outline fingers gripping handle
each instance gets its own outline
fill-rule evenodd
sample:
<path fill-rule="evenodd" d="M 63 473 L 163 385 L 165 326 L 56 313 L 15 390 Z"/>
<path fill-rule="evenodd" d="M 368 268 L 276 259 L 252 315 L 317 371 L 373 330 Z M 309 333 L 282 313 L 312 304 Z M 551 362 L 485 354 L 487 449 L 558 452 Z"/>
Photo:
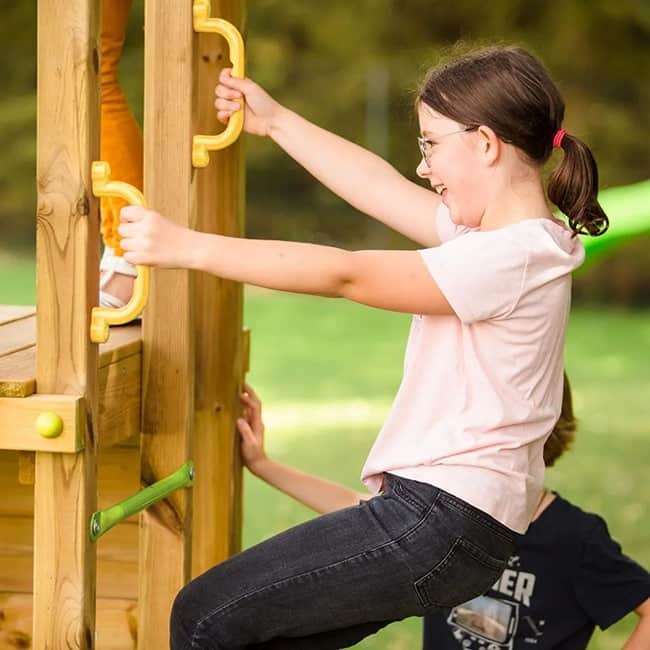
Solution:
<path fill-rule="evenodd" d="M 136 265 L 137 275 L 134 284 L 132 297 L 127 304 L 119 308 L 96 307 L 92 309 L 91 317 L 90 336 L 91 340 L 96 343 L 105 343 L 109 336 L 109 326 L 123 324 L 137 318 L 145 307 L 148 298 L 150 279 L 150 270 L 147 266 Z M 126 183 L 110 180 L 111 171 L 109 164 L 103 161 L 97 161 L 92 163 L 92 184 L 94 196 L 118 197 L 124 199 L 130 204 L 146 207 L 144 197 L 138 189 Z"/>
<path fill-rule="evenodd" d="M 244 78 L 244 44 L 242 36 L 236 28 L 226 20 L 210 17 L 211 9 L 210 0 L 194 0 L 193 9 L 193 24 L 195 32 L 220 34 L 226 39 L 230 52 L 230 58 L 233 65 L 232 77 Z M 217 150 L 225 148 L 237 140 L 243 128 L 244 112 L 241 108 L 231 116 L 224 131 L 216 135 L 197 135 L 193 136 L 192 155 L 192 162 L 194 167 L 206 167 L 209 162 L 209 151 Z"/>

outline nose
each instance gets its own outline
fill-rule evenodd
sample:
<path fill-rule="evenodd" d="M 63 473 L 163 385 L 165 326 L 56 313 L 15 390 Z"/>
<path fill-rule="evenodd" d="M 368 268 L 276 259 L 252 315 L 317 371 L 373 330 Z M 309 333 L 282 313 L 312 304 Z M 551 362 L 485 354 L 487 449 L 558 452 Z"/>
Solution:
<path fill-rule="evenodd" d="M 416 173 L 418 177 L 423 178 L 428 178 L 430 175 L 430 169 L 424 158 L 422 158 L 416 169 Z"/>

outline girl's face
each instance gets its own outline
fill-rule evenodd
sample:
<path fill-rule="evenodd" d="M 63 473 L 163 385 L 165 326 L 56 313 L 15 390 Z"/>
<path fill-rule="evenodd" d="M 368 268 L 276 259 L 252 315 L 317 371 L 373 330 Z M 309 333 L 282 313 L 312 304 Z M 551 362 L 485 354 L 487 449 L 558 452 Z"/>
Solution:
<path fill-rule="evenodd" d="M 424 103 L 420 103 L 418 109 L 421 143 L 425 153 L 416 171 L 419 176 L 428 180 L 433 190 L 440 195 L 443 203 L 449 208 L 452 220 L 457 224 L 473 228 L 479 227 L 486 207 L 488 167 L 481 153 L 483 149 L 480 134 L 474 129 L 467 131 L 467 127 L 437 113 Z"/>

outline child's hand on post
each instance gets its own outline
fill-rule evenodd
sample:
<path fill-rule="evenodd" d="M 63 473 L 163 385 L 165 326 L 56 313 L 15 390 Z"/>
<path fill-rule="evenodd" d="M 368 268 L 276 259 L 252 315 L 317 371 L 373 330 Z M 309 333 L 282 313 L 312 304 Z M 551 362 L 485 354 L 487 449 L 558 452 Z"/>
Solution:
<path fill-rule="evenodd" d="M 154 211 L 139 206 L 131 205 L 122 209 L 120 213 L 120 225 L 117 231 L 121 237 L 120 245 L 124 252 L 124 257 L 130 264 L 173 268 L 192 268 L 192 254 L 195 249 L 194 238 L 201 234 L 176 224 Z"/>
<path fill-rule="evenodd" d="M 231 68 L 224 68 L 220 73 L 219 84 L 215 87 L 217 118 L 221 122 L 226 124 L 233 113 L 241 109 L 241 104 L 238 100 L 245 99 L 245 105 L 244 128 L 246 132 L 256 135 L 263 136 L 269 135 L 273 120 L 283 107 L 257 84 L 248 78 L 242 79 L 231 76 Z"/>
<path fill-rule="evenodd" d="M 261 413 L 261 402 L 254 390 L 248 384 L 244 384 L 240 399 L 244 407 L 243 416 L 237 419 L 237 427 L 240 433 L 241 441 L 241 453 L 243 462 L 251 472 L 256 473 L 256 468 L 267 459 L 264 447 L 264 425 Z"/>

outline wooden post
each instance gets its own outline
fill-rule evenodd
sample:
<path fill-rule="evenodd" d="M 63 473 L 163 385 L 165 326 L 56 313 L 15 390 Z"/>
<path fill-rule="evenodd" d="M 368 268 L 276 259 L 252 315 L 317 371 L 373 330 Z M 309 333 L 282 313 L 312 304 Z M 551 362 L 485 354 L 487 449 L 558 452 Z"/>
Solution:
<path fill-rule="evenodd" d="M 241 284 L 222 280 L 207 274 L 197 274 L 194 285 L 195 313 L 195 335 L 198 342 L 196 360 L 194 459 L 197 471 L 194 485 L 192 574 L 197 575 L 238 551 L 241 544 L 241 466 L 239 459 L 239 438 L 235 428 L 235 419 L 240 411 L 238 396 L 242 378 L 245 353 L 242 336 L 243 293 Z M 245 179 L 242 135 L 237 142 L 224 150 L 211 153 L 209 166 L 196 172 L 195 182 L 197 202 L 196 229 L 234 236 L 244 236 Z M 217 121 L 214 106 L 214 89 L 220 70 L 230 64 L 228 47 L 224 38 L 212 34 L 200 34 L 198 38 L 198 97 L 197 102 L 198 134 L 215 134 L 224 128 Z M 212 15 L 229 21 L 245 34 L 245 0 L 212 0 Z"/>
<path fill-rule="evenodd" d="M 183 225 L 193 225 L 195 205 L 191 161 L 191 136 L 195 132 L 193 108 L 195 57 L 191 3 L 172 0 L 145 0 L 144 192 L 149 206 Z M 143 322 L 142 433 L 141 479 L 144 487 L 177 470 L 191 456 L 191 444 L 194 421 L 194 337 L 191 300 L 192 292 L 190 272 L 179 270 L 155 270 L 152 275 L 150 298 Z M 191 553 L 191 491 L 180 490 L 141 514 L 138 645 L 142 649 L 168 648 L 169 613 L 176 593 L 189 580 Z"/>
<path fill-rule="evenodd" d="M 97 304 L 99 235 L 97 203 L 91 196 L 90 164 L 99 155 L 99 98 L 98 75 L 99 2 L 95 0 L 38 0 L 38 150 L 37 175 L 38 192 L 37 227 L 37 392 L 85 396 L 86 408 L 83 430 L 84 449 L 77 454 L 36 453 L 34 536 L 34 634 L 32 647 L 46 650 L 94 648 L 95 624 L 95 548 L 89 537 L 89 520 L 96 506 L 95 434 L 97 418 L 97 346 L 89 342 L 89 317 L 91 307 Z"/>

